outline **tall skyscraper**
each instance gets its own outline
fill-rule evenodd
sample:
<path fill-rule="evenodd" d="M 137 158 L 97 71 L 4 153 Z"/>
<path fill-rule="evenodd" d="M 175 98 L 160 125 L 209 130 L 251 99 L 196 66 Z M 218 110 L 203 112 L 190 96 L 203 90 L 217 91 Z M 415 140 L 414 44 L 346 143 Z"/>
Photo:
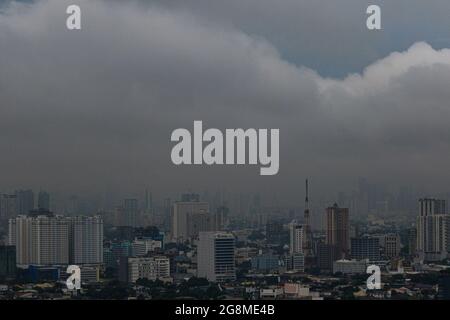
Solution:
<path fill-rule="evenodd" d="M 44 191 L 40 191 L 38 195 L 38 208 L 46 210 L 50 210 L 50 194 Z"/>
<path fill-rule="evenodd" d="M 202 277 L 214 282 L 234 281 L 236 279 L 235 264 L 235 238 L 233 234 L 224 232 L 200 232 L 197 251 L 198 273 L 198 277 Z"/>
<path fill-rule="evenodd" d="M 146 187 L 145 192 L 145 196 L 144 209 L 145 213 L 153 213 L 153 197 L 152 192 L 150 192 Z"/>
<path fill-rule="evenodd" d="M 419 200 L 420 206 L 420 212 L 417 218 L 417 251 L 423 255 L 425 260 L 434 261 L 441 260 L 447 257 L 449 241 L 447 241 L 447 237 L 450 236 L 449 229 L 450 225 L 449 220 L 449 216 L 446 212 L 446 204 L 444 200 L 426 198 Z"/>
<path fill-rule="evenodd" d="M 408 232 L 408 254 L 411 255 L 415 255 L 417 251 L 417 228 L 410 228 Z"/>
<path fill-rule="evenodd" d="M 172 203 L 171 198 L 165 198 L 163 202 L 163 224 L 162 226 L 164 230 L 169 230 L 171 231 L 173 221 L 172 216 Z"/>
<path fill-rule="evenodd" d="M 290 250 L 290 254 L 300 253 L 304 253 L 303 248 L 304 248 L 305 226 L 297 223 L 298 222 L 292 221 L 289 227 L 290 231 L 290 244 L 289 248 Z"/>
<path fill-rule="evenodd" d="M 101 264 L 103 261 L 103 219 L 99 216 L 77 216 L 68 218 L 70 222 L 69 240 L 70 248 L 70 262 L 77 265 L 88 264 Z"/>
<path fill-rule="evenodd" d="M 30 211 L 34 209 L 34 194 L 32 190 L 18 190 L 15 192 L 17 204 L 16 206 L 17 208 L 17 214 L 21 215 L 25 215 L 29 213 Z"/>
<path fill-rule="evenodd" d="M 349 212 L 348 208 L 339 208 L 336 203 L 331 207 L 326 208 L 326 244 L 334 247 L 335 252 L 334 259 L 339 260 L 348 257 L 349 253 Z"/>
<path fill-rule="evenodd" d="M 125 198 L 123 207 L 124 221 L 124 226 L 137 227 L 138 225 L 138 200 L 136 199 L 126 199 Z"/>
<path fill-rule="evenodd" d="M 188 240 L 197 233 L 201 231 L 205 231 L 205 227 L 201 225 L 206 225 L 206 221 L 209 210 L 209 204 L 205 202 L 199 202 L 199 197 L 194 195 L 182 195 L 182 201 L 173 204 L 171 234 L 174 241 L 180 242 Z"/>
<path fill-rule="evenodd" d="M 287 269 L 292 271 L 303 272 L 305 267 L 304 243 L 306 230 L 305 225 L 299 224 L 295 220 L 290 223 L 289 227 L 290 237 L 290 244 L 289 248 L 290 250 L 289 255 L 285 258 L 285 262 Z"/>
<path fill-rule="evenodd" d="M 17 197 L 16 195 L 4 194 L 0 194 L 0 220 L 6 220 L 13 217 L 17 215 Z"/>

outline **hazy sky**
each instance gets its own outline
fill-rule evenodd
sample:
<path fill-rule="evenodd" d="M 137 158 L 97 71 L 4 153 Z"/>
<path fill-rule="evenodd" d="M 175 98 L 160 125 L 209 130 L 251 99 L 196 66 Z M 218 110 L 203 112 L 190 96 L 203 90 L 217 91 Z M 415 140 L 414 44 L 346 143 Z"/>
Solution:
<path fill-rule="evenodd" d="M 291 198 L 303 192 L 303 181 L 308 175 L 321 190 L 346 190 L 360 175 L 376 181 L 396 184 L 420 184 L 436 190 L 448 190 L 450 154 L 450 49 L 450 0 L 369 1 L 382 6 L 382 31 L 368 31 L 365 27 L 367 2 L 359 0 L 171 0 L 149 1 L 39 0 L 26 5 L 3 0 L 0 11 L 0 190 L 22 187 L 42 188 L 67 192 L 88 192 L 108 189 L 137 190 L 146 185 L 162 191 L 200 188 L 273 191 Z M 183 127 L 192 130 L 193 120 L 203 120 L 204 127 L 231 128 L 280 128 L 280 170 L 277 176 L 259 176 L 259 166 L 241 167 L 174 166 L 170 159 L 170 134 L 174 129 Z M 66 5 L 76 3 L 82 7 L 82 31 L 68 31 L 65 27 Z"/>

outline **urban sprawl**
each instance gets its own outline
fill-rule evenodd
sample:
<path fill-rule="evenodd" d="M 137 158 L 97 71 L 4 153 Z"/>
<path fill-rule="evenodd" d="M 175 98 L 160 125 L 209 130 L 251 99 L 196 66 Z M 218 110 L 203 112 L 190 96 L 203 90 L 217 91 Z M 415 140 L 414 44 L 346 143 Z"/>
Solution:
<path fill-rule="evenodd" d="M 357 190 L 350 194 L 340 192 L 333 201 L 323 200 L 310 201 L 307 181 L 298 207 L 292 208 L 266 204 L 258 193 L 233 196 L 218 191 L 216 195 L 187 193 L 176 199 L 167 198 L 157 204 L 147 189 L 142 199 L 128 198 L 111 210 L 97 208 L 91 212 L 81 205 L 78 197 L 72 197 L 63 213 L 54 212 L 50 194 L 44 191 L 20 190 L 0 195 L 0 299 L 277 299 L 325 300 L 330 299 L 450 299 L 450 221 L 446 206 L 448 196 L 430 197 L 407 188 L 393 194 L 361 178 Z M 81 290 L 69 290 L 66 285 L 68 265 L 80 266 L 81 273 Z M 381 289 L 367 289 L 367 268 L 372 264 L 381 269 Z"/>

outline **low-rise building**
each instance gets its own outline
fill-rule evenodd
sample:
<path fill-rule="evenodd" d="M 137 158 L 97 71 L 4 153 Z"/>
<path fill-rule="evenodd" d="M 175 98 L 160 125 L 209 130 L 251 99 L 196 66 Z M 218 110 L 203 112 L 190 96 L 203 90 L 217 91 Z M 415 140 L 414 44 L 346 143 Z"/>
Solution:
<path fill-rule="evenodd" d="M 348 260 L 342 259 L 344 260 L 338 260 L 333 263 L 333 273 L 352 274 L 359 274 L 366 273 L 367 260 Z"/>

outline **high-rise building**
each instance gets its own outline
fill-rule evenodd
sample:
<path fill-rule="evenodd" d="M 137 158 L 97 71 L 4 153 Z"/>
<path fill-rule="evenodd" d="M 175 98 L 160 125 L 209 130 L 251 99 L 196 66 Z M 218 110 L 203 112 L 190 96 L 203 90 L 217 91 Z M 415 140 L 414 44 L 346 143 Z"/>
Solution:
<path fill-rule="evenodd" d="M 225 206 L 218 206 L 214 214 L 211 214 L 210 223 L 209 227 L 211 232 L 212 231 L 224 231 L 228 226 L 228 221 L 229 208 Z"/>
<path fill-rule="evenodd" d="M 145 213 L 153 213 L 153 197 L 152 192 L 150 192 L 146 187 L 145 192 L 145 196 L 144 209 Z"/>
<path fill-rule="evenodd" d="M 384 240 L 384 255 L 390 259 L 398 257 L 400 254 L 401 245 L 400 236 L 397 234 L 386 234 Z"/>
<path fill-rule="evenodd" d="M 351 239 L 351 258 L 357 260 L 363 260 L 367 259 L 370 261 L 380 261 L 380 249 L 379 238 L 367 236 L 362 237 L 354 238 Z"/>
<path fill-rule="evenodd" d="M 408 232 L 408 254 L 411 255 L 415 255 L 417 251 L 417 229 L 415 228 L 410 228 Z"/>
<path fill-rule="evenodd" d="M 4 194 L 0 194 L 0 220 L 5 220 L 13 217 L 17 215 L 17 197 L 16 195 Z"/>
<path fill-rule="evenodd" d="M 282 222 L 278 220 L 269 220 L 266 225 L 266 237 L 268 242 L 272 244 L 280 244 L 282 240 L 285 233 Z"/>
<path fill-rule="evenodd" d="M 59 216 L 55 216 L 49 212 L 40 212 L 35 215 L 21 216 L 16 217 L 9 220 L 9 244 L 16 246 L 16 257 L 18 265 L 44 265 L 69 264 L 69 235 L 70 223 L 65 217 Z"/>
<path fill-rule="evenodd" d="M 125 199 L 123 205 L 124 222 L 123 226 L 137 227 L 138 225 L 138 200 L 136 199 Z"/>
<path fill-rule="evenodd" d="M 433 261 L 442 260 L 447 256 L 449 242 L 446 238 L 450 235 L 448 230 L 450 226 L 449 219 L 449 215 L 446 214 L 446 204 L 444 200 L 426 198 L 419 200 L 420 206 L 420 212 L 417 218 L 417 251 L 424 255 L 425 260 Z"/>
<path fill-rule="evenodd" d="M 69 238 L 70 248 L 70 262 L 77 265 L 90 264 L 101 264 L 103 261 L 103 219 L 99 216 L 76 216 L 68 218 L 70 222 Z"/>
<path fill-rule="evenodd" d="M 17 214 L 21 215 L 25 215 L 29 213 L 30 211 L 34 209 L 34 194 L 32 190 L 18 190 L 15 192 L 17 205 L 16 206 L 17 210 Z"/>
<path fill-rule="evenodd" d="M 0 278 L 10 278 L 12 279 L 16 277 L 16 251 L 15 246 L 0 246 Z"/>
<path fill-rule="evenodd" d="M 348 208 L 339 208 L 336 203 L 331 207 L 326 208 L 326 244 L 334 246 L 335 250 L 335 259 L 339 260 L 347 257 L 349 253 L 349 212 Z"/>
<path fill-rule="evenodd" d="M 236 279 L 235 264 L 235 238 L 233 234 L 224 232 L 200 232 L 197 253 L 198 273 L 198 277 L 202 277 L 214 282 L 234 281 Z"/>
<path fill-rule="evenodd" d="M 9 244 L 15 246 L 16 250 L 16 259 L 18 265 L 42 265 L 40 266 L 75 264 L 101 264 L 103 260 L 103 223 L 100 217 L 72 217 L 56 216 L 51 212 L 42 209 L 31 211 L 28 216 L 22 215 L 9 220 Z"/>
<path fill-rule="evenodd" d="M 173 241 L 182 242 L 188 240 L 193 236 L 197 236 L 200 231 L 207 231 L 207 223 L 209 208 L 209 204 L 205 202 L 199 202 L 199 197 L 194 195 L 183 195 L 182 199 L 187 201 L 175 202 L 173 206 L 172 217 L 172 223 L 171 232 Z"/>
<path fill-rule="evenodd" d="M 44 191 L 40 191 L 38 195 L 38 208 L 46 210 L 50 210 L 50 194 Z"/>
<path fill-rule="evenodd" d="M 290 254 L 299 253 L 303 253 L 303 245 L 305 234 L 305 229 L 304 225 L 299 224 L 294 221 L 290 224 L 289 229 L 290 227 Z"/>

